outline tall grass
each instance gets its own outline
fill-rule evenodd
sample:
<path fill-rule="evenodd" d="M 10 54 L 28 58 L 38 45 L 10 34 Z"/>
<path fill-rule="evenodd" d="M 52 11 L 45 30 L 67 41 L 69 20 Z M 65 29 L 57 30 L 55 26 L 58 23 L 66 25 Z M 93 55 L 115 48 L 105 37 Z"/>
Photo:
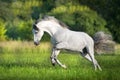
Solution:
<path fill-rule="evenodd" d="M 119 73 L 120 75 L 120 50 L 119 52 L 120 47 L 118 44 L 116 47 L 117 51 L 116 49 L 115 55 L 95 55 L 96 58 L 101 66 L 103 70 L 104 71 L 94 71 L 93 65 L 88 61 L 82 57 L 75 53 L 67 52 L 61 52 L 61 53 L 58 58 L 59 58 L 62 63 L 66 64 L 68 68 L 66 69 L 60 68 L 57 64 L 54 68 L 51 64 L 50 57 L 51 51 L 51 47 L 50 43 L 46 42 L 43 42 L 39 45 L 41 46 L 34 46 L 33 42 L 21 41 L 9 41 L 7 42 L 0 42 L 0 80 L 119 80 L 120 78 Z"/>

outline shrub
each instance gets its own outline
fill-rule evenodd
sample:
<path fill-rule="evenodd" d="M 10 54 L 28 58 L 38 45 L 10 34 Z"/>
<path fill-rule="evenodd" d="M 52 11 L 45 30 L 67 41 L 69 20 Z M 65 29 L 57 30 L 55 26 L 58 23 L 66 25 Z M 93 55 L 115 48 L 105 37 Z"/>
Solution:
<path fill-rule="evenodd" d="M 11 21 L 7 26 L 7 34 L 9 38 L 15 40 L 13 39 L 27 40 L 31 40 L 32 38 L 32 20 L 26 21 L 24 21 L 17 19 L 15 21 L 14 20 L 12 24 Z"/>

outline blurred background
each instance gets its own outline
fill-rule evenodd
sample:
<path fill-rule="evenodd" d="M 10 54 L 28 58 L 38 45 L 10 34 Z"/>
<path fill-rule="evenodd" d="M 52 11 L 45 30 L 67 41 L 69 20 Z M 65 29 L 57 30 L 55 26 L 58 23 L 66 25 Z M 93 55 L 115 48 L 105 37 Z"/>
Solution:
<path fill-rule="evenodd" d="M 119 43 L 120 43 L 120 36 L 119 38 L 120 32 L 120 1 L 118 0 L 76 0 L 0 0 L 0 41 L 9 40 L 25 40 L 29 41 L 33 39 L 32 30 L 32 24 L 33 24 L 35 20 L 39 19 L 44 15 L 49 15 L 54 16 L 68 25 L 71 30 L 79 31 L 83 31 L 87 33 L 92 36 L 98 31 L 103 31 L 112 35 L 114 40 Z M 49 38 L 48 34 L 47 36 L 46 34 L 43 40 L 47 41 Z"/>
<path fill-rule="evenodd" d="M 119 38 L 120 32 L 120 0 L 0 0 L 0 80 L 120 80 L 120 43 L 120 36 Z M 42 39 L 42 43 L 38 46 L 36 47 L 33 42 L 33 37 L 32 30 L 34 22 L 38 19 L 40 19 L 45 15 L 47 15 L 54 16 L 69 26 L 69 29 L 77 31 L 83 31 L 87 33 L 94 38 L 95 44 L 95 53 L 98 53 L 99 55 L 95 54 L 95 56 L 101 66 L 103 70 L 104 71 L 94 71 L 93 65 L 82 57 L 79 56 L 79 54 L 71 54 L 74 52 L 69 52 L 63 51 L 59 56 L 60 61 L 67 65 L 68 69 L 67 70 L 61 69 L 58 65 L 54 68 L 51 64 L 50 58 L 51 48 L 51 44 L 49 43 L 50 37 L 46 32 Z M 69 54 L 66 53 L 71 53 Z"/>

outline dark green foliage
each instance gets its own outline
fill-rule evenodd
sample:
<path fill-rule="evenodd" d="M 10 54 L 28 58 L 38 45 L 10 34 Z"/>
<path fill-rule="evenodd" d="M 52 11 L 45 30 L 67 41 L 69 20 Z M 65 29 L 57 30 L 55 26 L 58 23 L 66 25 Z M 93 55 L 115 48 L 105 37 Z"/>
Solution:
<path fill-rule="evenodd" d="M 109 29 L 113 36 L 114 40 L 120 43 L 120 38 L 118 37 L 120 34 L 120 0 L 80 0 L 80 4 L 81 3 L 84 5 L 86 5 L 90 7 L 96 11 L 100 14 L 106 19 L 107 23 L 107 28 Z"/>
<path fill-rule="evenodd" d="M 82 31 L 86 32 L 92 36 L 92 35 L 98 31 L 105 31 L 109 32 L 107 29 L 106 27 L 105 29 L 106 21 L 94 11 L 85 6 L 77 5 L 67 4 L 69 5 L 65 6 L 62 5 L 58 7 L 53 9 L 50 14 L 53 15 L 64 22 L 71 27 L 69 28 L 76 31 Z M 66 14 L 68 15 L 65 15 Z"/>
<path fill-rule="evenodd" d="M 31 25 L 32 27 L 32 23 L 33 22 L 29 21 L 24 22 L 26 21 L 21 21 L 17 22 L 17 21 L 13 24 L 15 25 L 12 25 L 8 24 L 8 29 L 7 33 L 8 37 L 14 39 L 27 40 L 32 40 L 32 29 Z"/>
<path fill-rule="evenodd" d="M 70 29 L 80 31 L 84 31 L 91 35 L 100 30 L 106 31 L 111 33 L 112 34 L 115 41 L 120 42 L 120 38 L 118 37 L 120 34 L 120 12 L 120 8 L 119 10 L 120 5 L 120 1 L 118 0 L 78 0 L 0 0 L 0 19 L 4 20 L 5 22 L 6 23 L 2 22 L 0 23 L 5 24 L 7 23 L 7 25 L 5 25 L 7 32 L 6 36 L 11 39 L 19 39 L 17 38 L 24 40 L 28 39 L 30 40 L 32 39 L 32 35 L 27 35 L 30 34 L 31 33 L 31 29 L 32 25 L 34 20 L 41 18 L 41 16 L 48 14 L 53 15 L 65 23 L 69 26 L 70 26 Z M 17 26 L 16 21 L 17 19 L 17 23 L 20 23 Z M 20 35 L 21 33 L 26 35 Z M 23 28 L 20 26 L 24 26 Z M 29 26 L 30 27 L 26 27 L 25 26 Z M 30 28 L 29 30 L 27 29 Z M 32 18 L 32 22 L 31 20 Z"/>

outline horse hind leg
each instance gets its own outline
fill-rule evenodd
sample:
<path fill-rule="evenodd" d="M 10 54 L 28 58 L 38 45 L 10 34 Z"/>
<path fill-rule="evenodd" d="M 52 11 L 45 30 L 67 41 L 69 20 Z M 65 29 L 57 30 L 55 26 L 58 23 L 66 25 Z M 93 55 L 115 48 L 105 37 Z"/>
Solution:
<path fill-rule="evenodd" d="M 92 62 L 92 60 L 88 53 L 87 48 L 86 50 L 86 46 L 81 53 L 81 55 L 89 61 Z"/>
<path fill-rule="evenodd" d="M 86 47 L 87 53 L 89 53 L 84 56 L 90 61 L 94 63 L 93 64 L 96 71 L 97 67 L 98 69 L 102 71 L 102 70 L 96 59 L 94 57 L 94 50 L 92 48 L 90 49 Z"/>
<path fill-rule="evenodd" d="M 97 68 L 98 68 L 101 72 L 102 70 L 96 59 L 93 60 L 95 60 L 95 64 Z"/>

